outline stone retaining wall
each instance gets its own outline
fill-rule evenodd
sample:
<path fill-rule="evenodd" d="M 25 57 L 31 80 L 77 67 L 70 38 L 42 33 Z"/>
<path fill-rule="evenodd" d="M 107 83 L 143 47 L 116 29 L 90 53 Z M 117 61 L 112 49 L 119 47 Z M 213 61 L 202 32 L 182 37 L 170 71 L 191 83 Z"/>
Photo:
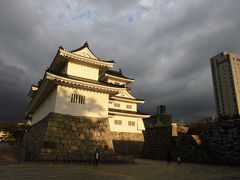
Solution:
<path fill-rule="evenodd" d="M 185 133 L 181 133 L 176 137 L 172 137 L 171 132 L 171 127 L 158 127 L 146 129 L 144 135 L 145 141 L 143 151 L 143 157 L 153 159 L 157 159 L 166 160 L 167 156 L 167 151 L 171 151 L 172 160 L 176 161 L 177 157 L 180 156 L 182 161 L 186 162 L 207 163 L 215 164 L 234 165 L 240 165 L 240 123 L 239 119 L 234 121 L 229 121 L 214 123 L 206 129 L 199 135 L 194 135 Z"/>
<path fill-rule="evenodd" d="M 153 128 L 147 128 L 144 133 L 144 137 L 145 141 L 144 142 L 143 153 L 143 157 L 146 158 L 155 159 L 166 160 L 166 158 L 167 150 L 171 148 L 172 149 L 174 149 L 174 143 L 173 139 L 171 135 L 171 128 L 169 127 L 155 127 Z"/>
<path fill-rule="evenodd" d="M 218 122 L 208 128 L 203 132 L 201 136 L 202 140 L 202 145 L 206 150 L 211 158 L 213 162 L 216 162 L 220 164 L 239 165 L 240 165 L 240 120 L 231 120 L 233 121 Z"/>
<path fill-rule="evenodd" d="M 54 113 L 49 113 L 45 118 L 32 126 L 24 136 L 22 143 L 26 153 L 26 157 L 33 159 L 42 158 L 46 155 L 55 157 L 56 156 L 62 156 L 74 153 L 81 154 L 93 154 L 97 146 L 101 152 L 107 152 L 111 153 L 115 152 L 123 154 L 129 154 L 139 156 L 142 151 L 143 140 L 144 140 L 142 133 L 138 134 L 132 133 L 124 133 L 110 132 L 109 126 L 107 118 L 101 118 L 79 117 L 73 116 Z"/>
<path fill-rule="evenodd" d="M 138 157 L 141 156 L 144 142 L 144 138 L 142 133 L 127 133 L 119 132 L 121 133 L 115 132 L 110 132 L 110 138 L 112 141 L 115 152 L 115 153 L 122 154 L 130 154 Z"/>

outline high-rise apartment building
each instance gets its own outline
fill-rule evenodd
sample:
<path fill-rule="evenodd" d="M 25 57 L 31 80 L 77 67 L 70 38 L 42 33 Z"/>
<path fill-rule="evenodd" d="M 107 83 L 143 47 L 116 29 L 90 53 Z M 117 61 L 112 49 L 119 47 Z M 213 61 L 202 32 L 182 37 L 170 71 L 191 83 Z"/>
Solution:
<path fill-rule="evenodd" d="M 213 83 L 216 103 L 217 111 L 218 116 L 232 116 L 239 115 L 240 113 L 240 55 L 235 54 L 227 52 L 223 52 L 215 56 L 210 59 L 212 74 Z"/>

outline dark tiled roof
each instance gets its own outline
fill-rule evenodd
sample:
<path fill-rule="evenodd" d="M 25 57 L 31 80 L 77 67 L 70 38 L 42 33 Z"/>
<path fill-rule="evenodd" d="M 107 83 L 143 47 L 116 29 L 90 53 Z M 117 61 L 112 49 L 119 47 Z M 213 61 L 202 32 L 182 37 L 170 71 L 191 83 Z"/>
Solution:
<path fill-rule="evenodd" d="M 135 79 L 129 78 L 127 77 L 122 74 L 121 69 L 120 71 L 108 70 L 104 73 L 115 76 L 122 78 L 129 79 L 129 80 L 133 80 Z"/>
<path fill-rule="evenodd" d="M 148 118 L 144 119 L 144 121 L 154 122 L 157 121 L 158 118 L 157 115 L 152 115 Z"/>
<path fill-rule="evenodd" d="M 121 110 L 117 109 L 109 108 L 109 111 L 112 111 L 122 113 L 132 114 L 139 115 L 149 115 L 144 113 L 143 113 L 139 111 L 135 112 L 133 111 Z"/>
<path fill-rule="evenodd" d="M 144 101 L 144 99 L 135 99 L 123 97 L 115 96 L 115 97 L 128 100 L 135 100 L 140 101 Z M 112 97 L 111 99 L 113 99 Z"/>
<path fill-rule="evenodd" d="M 58 73 L 50 71 L 47 72 L 49 72 L 56 75 L 71 79 L 76 80 L 82 81 L 90 83 L 102 85 L 107 86 L 119 88 L 124 88 L 124 85 L 120 85 L 109 83 L 102 81 L 98 81 L 90 79 L 79 77 L 70 75 L 63 73 Z"/>
<path fill-rule="evenodd" d="M 32 87 L 34 87 L 38 88 L 40 86 L 32 84 Z"/>
<path fill-rule="evenodd" d="M 89 48 L 88 42 L 86 41 L 82 47 L 81 45 L 81 47 L 71 51 L 69 52 L 76 52 L 81 50 L 85 48 L 85 47 Z"/>
<path fill-rule="evenodd" d="M 85 48 L 86 46 L 92 54 L 97 57 L 97 60 L 105 62 L 113 63 L 116 61 L 112 60 L 103 60 L 98 58 L 92 51 L 89 46 L 87 41 L 86 41 L 83 46 L 74 50 L 68 52 L 72 52 L 71 53 L 79 51 Z"/>

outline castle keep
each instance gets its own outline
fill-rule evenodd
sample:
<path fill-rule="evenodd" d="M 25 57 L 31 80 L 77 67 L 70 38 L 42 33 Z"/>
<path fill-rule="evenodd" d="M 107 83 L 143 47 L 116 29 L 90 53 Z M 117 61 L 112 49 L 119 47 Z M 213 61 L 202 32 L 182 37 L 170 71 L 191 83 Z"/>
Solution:
<path fill-rule="evenodd" d="M 25 135 L 23 141 L 24 147 L 28 155 L 35 157 L 40 157 L 47 153 L 54 156 L 59 154 L 63 155 L 69 153 L 85 153 L 93 152 L 97 146 L 102 151 L 109 151 L 119 153 L 140 155 L 143 142 L 143 136 L 142 132 L 145 128 L 143 122 L 143 118 L 149 117 L 149 115 L 139 112 L 137 108 L 137 104 L 143 104 L 144 100 L 135 98 L 131 93 L 131 89 L 130 85 L 134 82 L 134 79 L 124 76 L 121 70 L 115 71 L 111 69 L 114 65 L 115 61 L 111 60 L 103 60 L 96 57 L 89 47 L 87 42 L 81 47 L 72 51 L 68 51 L 60 46 L 55 57 L 49 68 L 46 71 L 42 80 L 36 85 L 32 85 L 28 95 L 31 99 L 26 111 L 27 118 L 32 119 L 32 126 Z"/>

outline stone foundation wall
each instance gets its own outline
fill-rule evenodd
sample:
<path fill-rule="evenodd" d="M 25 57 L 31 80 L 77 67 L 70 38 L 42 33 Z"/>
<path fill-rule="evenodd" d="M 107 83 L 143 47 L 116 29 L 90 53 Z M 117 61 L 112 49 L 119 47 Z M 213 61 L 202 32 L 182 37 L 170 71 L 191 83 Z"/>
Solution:
<path fill-rule="evenodd" d="M 158 127 L 146 129 L 144 135 L 145 141 L 143 149 L 143 157 L 153 159 L 157 159 L 166 160 L 167 156 L 167 151 L 171 151 L 172 159 L 175 162 L 178 156 L 180 156 L 183 162 L 209 163 L 212 164 L 235 165 L 240 165 L 240 123 L 239 119 L 234 121 L 222 122 L 213 124 L 206 129 L 199 135 L 194 135 L 185 133 L 181 133 L 176 137 L 171 137 L 171 127 Z"/>
<path fill-rule="evenodd" d="M 153 128 L 147 128 L 144 133 L 144 140 L 145 138 L 143 149 L 143 157 L 146 158 L 155 159 L 166 160 L 166 158 L 167 150 L 171 148 L 172 149 L 173 149 L 174 143 L 173 139 L 171 135 L 171 128 L 169 127 L 157 127 Z"/>
<path fill-rule="evenodd" d="M 230 121 L 220 122 L 213 124 L 215 125 L 211 126 L 204 131 L 201 136 L 202 140 L 202 145 L 206 150 L 211 158 L 212 161 L 220 164 L 239 165 L 240 165 L 240 120 L 234 120 Z"/>
<path fill-rule="evenodd" d="M 121 133 L 115 132 L 110 132 L 110 139 L 112 139 L 113 146 L 115 151 L 115 153 L 122 154 L 130 154 L 138 157 L 142 155 L 142 150 L 144 142 L 144 138 L 142 133 L 127 133 L 119 132 Z"/>
<path fill-rule="evenodd" d="M 170 152 L 172 161 L 176 161 L 178 156 L 182 158 L 180 159 L 185 162 L 196 162 L 200 163 L 205 161 L 206 157 L 204 149 L 198 143 L 195 138 L 191 135 L 190 134 L 178 133 L 179 135 L 175 137 L 171 135 L 171 127 L 156 127 L 154 128 L 150 128 L 145 131 L 144 138 L 145 136 L 145 141 L 143 151 L 143 157 L 146 158 L 163 160 L 167 160 L 167 152 Z"/>
<path fill-rule="evenodd" d="M 25 133 L 23 138 L 22 143 L 23 149 L 21 150 L 25 153 L 24 157 L 25 156 L 29 158 L 32 158 L 37 157 L 41 150 L 43 142 L 44 142 L 46 132 L 48 124 L 48 123 L 47 119 L 42 120 L 44 121 L 39 122 L 29 129 L 27 133 Z"/>
<path fill-rule="evenodd" d="M 101 118 L 79 117 L 73 116 L 54 113 L 49 113 L 45 118 L 32 126 L 24 136 L 23 141 L 23 146 L 26 153 L 26 157 L 33 159 L 42 158 L 46 156 L 46 155 L 54 157 L 57 156 L 62 156 L 75 153 L 84 155 L 85 154 L 92 154 L 98 146 L 100 152 L 116 153 L 130 155 L 134 155 L 139 156 L 142 151 L 143 141 L 144 139 L 142 134 L 128 133 L 124 133 L 110 132 L 108 120 L 107 118 Z"/>

